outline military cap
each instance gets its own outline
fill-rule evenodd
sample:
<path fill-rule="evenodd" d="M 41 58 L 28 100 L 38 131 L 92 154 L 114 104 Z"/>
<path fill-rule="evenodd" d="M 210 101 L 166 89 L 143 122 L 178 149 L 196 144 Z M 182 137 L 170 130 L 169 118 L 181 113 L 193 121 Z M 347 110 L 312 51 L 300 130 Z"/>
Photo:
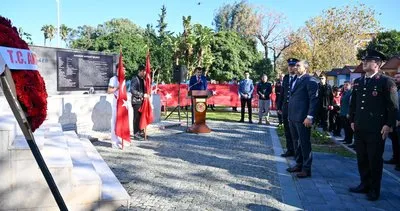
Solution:
<path fill-rule="evenodd" d="M 296 65 L 297 62 L 299 62 L 299 60 L 295 58 L 289 58 L 287 61 L 289 66 L 293 66 Z"/>
<path fill-rule="evenodd" d="M 386 56 L 382 53 L 376 50 L 372 49 L 368 49 L 364 51 L 363 54 L 362 60 L 386 60 Z"/>

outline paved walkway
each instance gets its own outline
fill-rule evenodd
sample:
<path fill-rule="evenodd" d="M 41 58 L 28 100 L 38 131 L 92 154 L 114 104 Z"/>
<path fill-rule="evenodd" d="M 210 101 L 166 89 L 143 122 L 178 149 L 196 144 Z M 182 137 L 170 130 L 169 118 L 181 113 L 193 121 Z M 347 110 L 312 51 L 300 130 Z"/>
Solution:
<path fill-rule="evenodd" d="M 366 200 L 364 195 L 352 194 L 347 191 L 348 186 L 359 182 L 355 160 L 328 154 L 314 153 L 313 177 L 299 180 L 285 171 L 291 160 L 279 157 L 282 149 L 274 128 L 263 125 L 234 123 L 230 122 L 211 122 L 207 124 L 213 129 L 213 133 L 200 135 L 184 133 L 185 127 L 168 128 L 153 134 L 149 141 L 135 142 L 123 151 L 110 148 L 108 143 L 102 141 L 94 142 L 99 152 L 110 166 L 131 196 L 131 210 L 304 210 L 368 210 L 398 210 L 400 206 L 400 183 L 393 178 L 385 174 L 383 178 L 382 199 L 377 202 L 370 202 Z"/>

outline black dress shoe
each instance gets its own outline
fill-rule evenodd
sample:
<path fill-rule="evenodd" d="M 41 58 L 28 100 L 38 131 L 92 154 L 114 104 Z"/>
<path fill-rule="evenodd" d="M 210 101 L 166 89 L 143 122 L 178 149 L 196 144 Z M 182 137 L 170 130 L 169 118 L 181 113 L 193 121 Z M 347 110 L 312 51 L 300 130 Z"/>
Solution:
<path fill-rule="evenodd" d="M 367 200 L 371 201 L 375 201 L 379 199 L 379 194 L 374 190 L 370 190 L 367 194 Z"/>
<path fill-rule="evenodd" d="M 382 161 L 386 164 L 397 164 L 397 161 L 396 160 L 392 158 L 393 159 L 387 160 Z"/>
<path fill-rule="evenodd" d="M 301 171 L 301 172 L 296 174 L 296 177 L 301 178 L 311 177 L 311 172 L 309 171 Z"/>
<path fill-rule="evenodd" d="M 369 189 L 362 184 L 359 185 L 355 187 L 350 187 L 349 190 L 350 192 L 357 193 L 368 193 L 369 191 Z"/>
<path fill-rule="evenodd" d="M 302 168 L 298 166 L 294 166 L 292 167 L 286 169 L 286 170 L 291 173 L 296 172 L 301 172 L 302 170 Z"/>
<path fill-rule="evenodd" d="M 250 119 L 249 124 L 253 124 L 253 120 L 252 122 Z"/>
<path fill-rule="evenodd" d="M 281 154 L 281 157 L 289 157 L 294 156 L 294 152 L 292 151 L 286 151 L 285 153 Z"/>
<path fill-rule="evenodd" d="M 353 149 L 355 149 L 356 145 L 355 147 L 355 144 L 351 144 L 347 146 Z"/>
<path fill-rule="evenodd" d="M 237 122 L 244 122 L 244 120 L 242 119 Z"/>

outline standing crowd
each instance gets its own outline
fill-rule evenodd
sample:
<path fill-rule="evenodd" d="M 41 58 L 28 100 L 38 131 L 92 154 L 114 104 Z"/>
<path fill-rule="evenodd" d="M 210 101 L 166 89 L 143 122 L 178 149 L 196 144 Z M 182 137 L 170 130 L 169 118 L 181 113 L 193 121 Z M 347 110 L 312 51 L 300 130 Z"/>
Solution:
<path fill-rule="evenodd" d="M 400 120 L 399 102 L 400 72 L 395 75 L 394 80 L 379 70 L 386 58 L 382 53 L 371 49 L 364 52 L 362 63 L 365 74 L 353 82 L 347 81 L 340 87 L 330 86 L 326 81 L 326 75 L 322 74 L 318 79 L 307 74 L 308 68 L 308 63 L 294 58 L 288 59 L 288 73 L 283 78 L 279 88 L 280 93 L 277 100 L 277 109 L 282 118 L 287 144 L 287 150 L 281 157 L 294 157 L 296 164 L 286 170 L 295 174 L 299 178 L 311 177 L 312 167 L 312 152 L 310 139 L 311 127 L 315 125 L 325 131 L 332 132 L 333 136 L 340 136 L 343 128 L 345 138 L 341 141 L 356 150 L 358 169 L 361 180 L 359 184 L 349 188 L 349 192 L 366 194 L 368 200 L 374 201 L 379 199 L 381 190 L 381 183 L 383 168 L 383 163 L 394 164 L 396 170 L 400 171 L 399 144 Z M 388 137 L 392 140 L 393 156 L 390 160 L 383 160 L 385 141 Z"/>

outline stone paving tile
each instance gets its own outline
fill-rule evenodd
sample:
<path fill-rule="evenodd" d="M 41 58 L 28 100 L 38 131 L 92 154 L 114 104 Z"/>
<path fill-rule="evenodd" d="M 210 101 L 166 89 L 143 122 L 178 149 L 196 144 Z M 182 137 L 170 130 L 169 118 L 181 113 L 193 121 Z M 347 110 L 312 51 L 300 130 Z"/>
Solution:
<path fill-rule="evenodd" d="M 169 133 L 169 129 L 150 135 L 150 141 L 135 142 L 123 151 L 119 151 L 102 146 L 96 146 L 97 149 L 120 180 L 126 181 L 123 185 L 132 198 L 131 204 L 132 210 L 140 209 L 149 210 L 153 209 L 168 210 L 285 210 L 286 206 L 282 201 L 281 192 L 270 134 L 270 130 L 264 125 L 213 122 L 209 120 L 208 125 L 214 131 L 208 134 Z M 184 132 L 185 126 L 180 128 Z"/>
<path fill-rule="evenodd" d="M 282 150 L 273 127 L 225 122 L 215 122 L 209 121 L 209 126 L 214 129 L 212 133 L 199 135 L 183 133 L 185 127 L 174 128 L 170 130 L 158 131 L 151 137 L 151 141 L 135 142 L 123 152 L 108 148 L 103 145 L 96 146 L 99 151 L 130 194 L 132 210 L 303 210 L 399 210 L 400 204 L 400 185 L 399 180 L 386 174 L 383 176 L 381 200 L 374 202 L 367 201 L 364 194 L 349 193 L 348 188 L 359 183 L 356 160 L 351 158 L 344 158 L 333 154 L 313 153 L 313 177 L 305 179 L 298 179 L 284 170 L 295 162 L 291 159 L 285 159 L 278 157 Z M 397 172 L 389 171 L 397 176 Z M 388 157 L 386 150 L 384 155 Z"/>

